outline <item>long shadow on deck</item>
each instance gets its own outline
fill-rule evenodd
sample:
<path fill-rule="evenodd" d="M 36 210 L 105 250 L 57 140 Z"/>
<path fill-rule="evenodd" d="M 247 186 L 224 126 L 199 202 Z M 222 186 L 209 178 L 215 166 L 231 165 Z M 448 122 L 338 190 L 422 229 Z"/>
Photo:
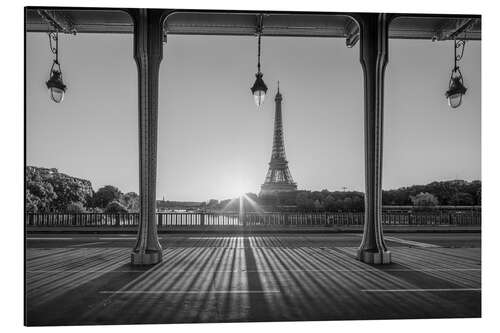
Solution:
<path fill-rule="evenodd" d="M 273 311 L 269 307 L 266 298 L 266 291 L 261 280 L 261 276 L 258 271 L 258 267 L 256 257 L 252 245 L 250 244 L 249 237 L 244 237 L 243 241 L 245 262 L 246 266 L 246 276 L 248 287 L 249 310 L 248 315 L 248 321 L 267 321 L 271 320 Z"/>
<path fill-rule="evenodd" d="M 165 248 L 163 252 L 164 263 L 143 268 L 128 265 L 129 251 L 125 249 L 75 249 L 64 252 L 56 249 L 50 253 L 34 253 L 28 260 L 28 298 L 27 325 L 131 324 L 142 323 L 175 323 L 255 321 L 326 320 L 458 317 L 480 317 L 480 293 L 398 293 L 368 292 L 366 290 L 473 287 L 480 283 L 477 270 L 457 270 L 460 266 L 479 267 L 476 260 L 445 253 L 403 248 L 394 251 L 395 263 L 387 266 L 370 266 L 353 259 L 352 249 L 313 246 L 303 243 L 298 246 L 286 246 L 279 237 L 246 236 L 220 239 L 197 239 L 194 246 Z"/>
<path fill-rule="evenodd" d="M 104 304 L 109 295 L 102 294 L 98 291 L 105 290 L 113 290 L 124 286 L 143 274 L 152 269 L 152 267 L 136 267 L 129 264 L 124 264 L 116 268 L 98 276 L 93 278 L 88 278 L 78 286 L 70 289 L 55 298 L 41 299 L 30 299 L 29 294 L 26 303 L 26 325 L 31 326 L 79 325 L 86 323 L 81 321 L 82 314 L 84 314 L 96 306 Z M 50 281 L 55 284 L 58 281 Z"/>
<path fill-rule="evenodd" d="M 406 292 L 402 290 L 398 292 L 410 299 L 415 298 L 417 293 L 421 300 L 428 299 L 436 299 L 432 303 L 433 312 L 428 317 L 442 318 L 481 317 L 481 294 L 480 290 L 481 280 L 481 266 L 479 261 L 466 257 L 454 254 L 439 252 L 440 249 L 412 248 L 400 247 L 390 249 L 393 253 L 393 262 L 388 265 L 366 265 L 372 269 L 378 271 L 377 275 L 383 274 L 389 278 L 404 281 L 407 286 L 401 289 L 429 290 L 428 292 L 418 291 Z M 331 249 L 337 252 L 356 260 L 353 251 L 345 251 L 338 249 Z M 379 292 L 383 293 L 382 289 L 392 289 L 384 286 Z M 451 304 L 454 311 L 448 311 Z M 443 291 L 433 291 L 439 289 Z"/>

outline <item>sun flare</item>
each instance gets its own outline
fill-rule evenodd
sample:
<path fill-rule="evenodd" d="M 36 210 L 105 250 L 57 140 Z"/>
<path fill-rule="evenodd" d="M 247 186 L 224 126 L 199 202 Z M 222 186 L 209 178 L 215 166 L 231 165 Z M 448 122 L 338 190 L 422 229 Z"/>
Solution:
<path fill-rule="evenodd" d="M 233 198 L 242 196 L 249 192 L 251 192 L 255 191 L 253 185 L 247 180 L 242 177 L 238 177 L 231 180 L 230 180 L 228 185 L 226 188 L 227 190 L 225 191 L 229 197 Z"/>

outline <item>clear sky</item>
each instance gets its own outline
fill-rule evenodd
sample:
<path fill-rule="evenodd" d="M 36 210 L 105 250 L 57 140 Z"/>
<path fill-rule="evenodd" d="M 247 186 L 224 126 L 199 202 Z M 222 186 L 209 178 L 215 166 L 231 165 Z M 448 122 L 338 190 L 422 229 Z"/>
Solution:
<path fill-rule="evenodd" d="M 364 191 L 363 116 L 363 87 L 358 46 L 348 50 L 343 39 L 264 37 L 262 43 L 262 68 L 269 91 L 263 109 L 256 110 L 250 91 L 256 69 L 256 39 L 252 37 L 190 36 L 168 36 L 160 72 L 157 197 L 171 200 L 202 200 L 233 197 L 242 192 L 258 192 L 266 173 L 271 152 L 276 81 L 280 80 L 282 96 L 286 152 L 291 172 L 300 189 L 321 190 L 338 190 L 345 186 L 353 190 Z M 58 105 L 50 101 L 45 85 L 52 60 L 47 35 L 30 33 L 26 39 L 27 165 L 59 168 L 61 172 L 91 180 L 95 189 L 107 184 L 115 185 L 125 192 L 138 190 L 138 155 L 137 74 L 132 52 L 132 37 L 127 35 L 79 34 L 75 36 L 60 35 L 60 57 L 65 83 L 69 86 L 64 103 Z M 391 40 L 389 62 L 386 74 L 383 187 L 387 189 L 439 180 L 460 179 L 480 179 L 481 138 L 480 129 L 480 42 L 468 42 L 461 65 L 468 90 L 461 109 L 449 110 L 444 96 L 452 64 L 453 42 L 444 42 Z"/>

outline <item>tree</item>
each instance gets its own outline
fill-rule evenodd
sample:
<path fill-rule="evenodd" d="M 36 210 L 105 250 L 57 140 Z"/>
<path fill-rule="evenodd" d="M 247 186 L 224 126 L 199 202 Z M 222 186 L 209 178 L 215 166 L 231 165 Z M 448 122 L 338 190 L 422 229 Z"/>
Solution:
<path fill-rule="evenodd" d="M 339 203 L 338 202 L 333 195 L 330 194 L 326 196 L 324 203 L 324 208 L 328 211 L 335 211 L 339 209 L 340 207 Z"/>
<path fill-rule="evenodd" d="M 439 202 L 435 195 L 432 194 L 427 192 L 422 192 L 414 196 L 410 196 L 412 202 L 414 206 L 426 207 L 431 206 L 435 206 L 439 204 Z"/>
<path fill-rule="evenodd" d="M 223 199 L 225 200 L 221 200 L 218 205 L 219 209 L 226 209 L 231 201 L 231 199 Z"/>
<path fill-rule="evenodd" d="M 364 198 L 360 196 L 356 195 L 352 197 L 352 202 L 351 209 L 355 211 L 363 211 L 364 209 Z"/>
<path fill-rule="evenodd" d="M 60 212 L 65 211 L 67 206 L 71 203 L 75 203 L 79 202 L 83 204 L 87 202 L 89 194 L 87 192 L 86 188 L 77 179 L 68 177 L 64 175 L 58 173 L 54 173 L 51 177 L 47 179 L 47 182 L 51 184 L 57 196 L 56 198 L 52 200 L 51 207 L 52 209 Z"/>
<path fill-rule="evenodd" d="M 314 208 L 314 201 L 309 197 L 309 193 L 305 192 L 301 192 L 297 194 L 296 200 L 296 204 L 299 209 L 308 210 L 310 210 Z"/>
<path fill-rule="evenodd" d="M 459 195 L 458 199 L 456 196 L 459 193 L 468 193 L 472 198 L 472 202 L 477 205 L 480 204 L 481 181 L 477 180 L 470 182 L 462 180 L 452 180 L 450 181 L 437 181 L 424 185 L 415 185 L 392 190 L 387 190 L 383 191 L 383 205 L 406 205 L 414 203 L 413 202 L 410 197 L 415 197 L 420 193 L 428 193 L 433 194 L 441 205 L 467 205 L 471 202 L 469 196 Z"/>
<path fill-rule="evenodd" d="M 126 207 L 129 212 L 139 212 L 140 208 L 140 203 L 139 196 L 137 193 L 133 192 L 129 192 L 127 193 L 122 195 L 120 199 L 120 202 Z"/>
<path fill-rule="evenodd" d="M 29 212 L 46 212 L 50 211 L 51 203 L 57 196 L 53 190 L 52 186 L 49 184 L 41 182 L 28 182 L 26 188 L 26 210 Z"/>
<path fill-rule="evenodd" d="M 211 209 L 216 209 L 219 204 L 219 201 L 215 199 L 210 199 L 207 203 L 207 207 Z"/>
<path fill-rule="evenodd" d="M 115 187 L 110 185 L 106 185 L 106 186 L 100 188 L 94 195 L 91 201 L 92 201 L 92 206 L 96 207 L 105 208 L 106 208 L 109 203 L 113 201 L 119 201 L 122 195 L 122 193 L 119 189 Z"/>
<path fill-rule="evenodd" d="M 344 198 L 342 206 L 345 210 L 351 210 L 353 207 L 353 199 L 351 197 L 348 197 Z"/>
<path fill-rule="evenodd" d="M 117 200 L 113 200 L 107 204 L 104 210 L 104 213 L 111 214 L 117 214 L 128 213 L 127 208 Z"/>
<path fill-rule="evenodd" d="M 29 212 L 46 212 L 50 211 L 52 203 L 57 197 L 57 196 L 52 185 L 43 179 L 42 175 L 34 168 L 29 168 L 29 166 L 26 170 L 26 210 Z"/>
<path fill-rule="evenodd" d="M 281 205 L 290 206 L 294 206 L 296 203 L 296 197 L 298 193 L 297 191 L 286 191 L 282 192 L 275 192 L 275 193 L 277 197 L 277 202 Z"/>
<path fill-rule="evenodd" d="M 80 202 L 73 202 L 69 204 L 68 205 L 66 208 L 66 212 L 69 213 L 81 213 L 85 212 L 85 209 L 82 203 Z"/>
<path fill-rule="evenodd" d="M 54 168 L 49 169 L 31 166 L 26 166 L 26 205 L 27 211 L 38 212 L 48 212 L 52 211 L 59 212 L 65 212 L 68 205 L 72 203 L 78 203 L 85 204 L 93 193 L 90 181 L 83 179 L 72 177 L 59 172 Z"/>
<path fill-rule="evenodd" d="M 234 212 L 239 211 L 239 198 L 234 198 L 236 199 L 230 199 L 222 200 L 220 203 L 220 209 L 222 209 L 224 211 L 229 211 Z"/>
<path fill-rule="evenodd" d="M 449 203 L 450 205 L 461 206 L 469 206 L 474 205 L 474 198 L 471 194 L 462 192 L 458 192 L 460 193 L 456 193 L 450 200 Z"/>
<path fill-rule="evenodd" d="M 316 210 L 323 210 L 324 208 L 323 204 L 319 201 L 321 200 L 316 199 L 313 203 L 315 211 Z"/>

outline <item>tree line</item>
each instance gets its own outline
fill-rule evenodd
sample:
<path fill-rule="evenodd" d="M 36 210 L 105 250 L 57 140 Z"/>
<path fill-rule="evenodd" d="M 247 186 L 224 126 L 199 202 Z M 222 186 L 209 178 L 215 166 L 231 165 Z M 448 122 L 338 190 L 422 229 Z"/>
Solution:
<path fill-rule="evenodd" d="M 92 212 L 117 213 L 139 212 L 139 195 L 134 192 L 123 193 L 116 187 L 109 184 L 93 191 L 90 181 L 69 176 L 59 172 L 55 169 L 38 168 L 29 166 L 26 170 L 26 212 L 64 212 L 69 213 Z M 245 211 L 256 211 L 260 209 L 276 211 L 346 211 L 359 212 L 364 210 L 364 193 L 356 191 L 329 191 L 325 189 L 321 191 L 296 191 L 266 194 L 259 196 L 254 193 L 247 193 L 243 202 Z M 454 180 L 434 182 L 424 185 L 417 185 L 382 191 L 382 205 L 425 207 L 443 205 L 462 206 L 481 205 L 481 180 L 473 181 Z M 218 211 L 238 211 L 240 202 L 238 197 L 224 200 L 213 199 L 203 202 L 158 201 L 158 208 L 169 209 L 175 208 Z"/>
<path fill-rule="evenodd" d="M 60 173 L 55 169 L 38 168 L 30 166 L 26 168 L 26 177 L 25 181 L 26 191 L 26 211 L 31 212 L 46 213 L 50 212 L 69 213 L 96 212 L 113 213 L 139 212 L 139 196 L 136 192 L 123 193 L 115 186 L 107 185 L 100 188 L 94 193 L 90 181 L 73 177 Z"/>
<path fill-rule="evenodd" d="M 481 205 L 481 181 L 473 181 L 454 180 L 434 182 L 424 185 L 417 185 L 382 191 L 382 204 L 386 206 L 413 206 L 418 207 L 447 206 L 466 206 Z M 321 191 L 298 191 L 275 193 L 258 196 L 252 192 L 245 195 L 261 207 L 265 207 L 267 210 L 280 211 L 292 210 L 297 211 L 324 211 L 333 212 L 337 211 L 352 212 L 359 212 L 364 211 L 364 193 L 356 191 L 329 191 L 325 189 Z M 219 201 L 212 199 L 205 204 L 208 209 L 237 211 L 239 207 L 239 200 L 233 199 Z M 255 207 L 245 200 L 245 211 L 256 211 Z"/>

